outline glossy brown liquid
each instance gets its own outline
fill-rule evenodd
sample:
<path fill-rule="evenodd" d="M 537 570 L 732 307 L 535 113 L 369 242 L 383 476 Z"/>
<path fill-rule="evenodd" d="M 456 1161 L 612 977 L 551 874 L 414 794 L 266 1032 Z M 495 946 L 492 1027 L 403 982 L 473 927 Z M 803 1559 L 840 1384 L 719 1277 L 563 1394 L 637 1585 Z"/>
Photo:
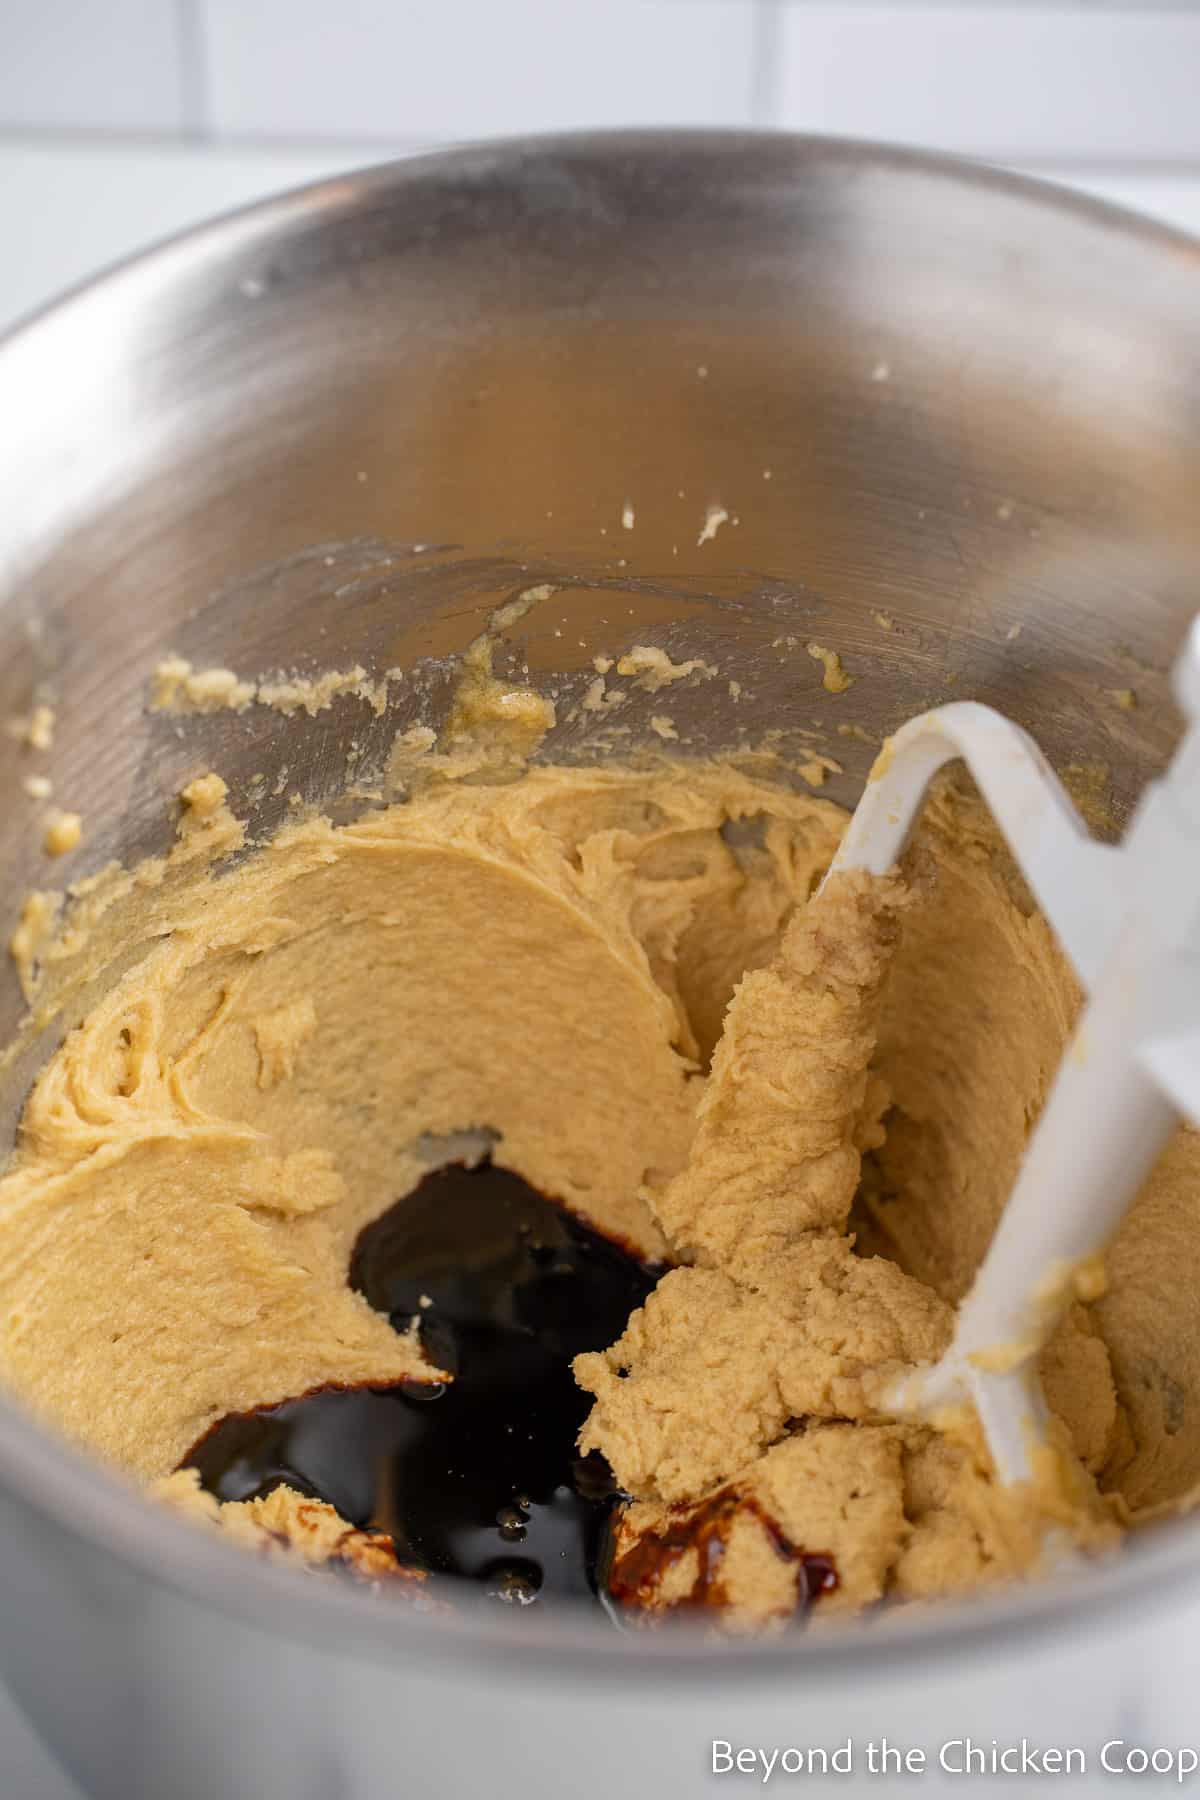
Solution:
<path fill-rule="evenodd" d="M 655 1605 L 667 1574 L 693 1552 L 697 1567 L 691 1588 L 674 1605 L 687 1608 L 704 1607 L 718 1609 L 728 1604 L 722 1578 L 724 1557 L 735 1518 L 750 1513 L 760 1523 L 780 1560 L 797 1566 L 796 1608 L 801 1613 L 823 1594 L 837 1588 L 837 1571 L 831 1558 L 823 1553 L 807 1552 L 792 1543 L 757 1502 L 726 1487 L 695 1508 L 685 1509 L 661 1531 L 648 1533 L 614 1561 L 608 1576 L 608 1592 L 620 1605 L 640 1607 Z"/>
<path fill-rule="evenodd" d="M 591 1404 L 569 1372 L 572 1357 L 615 1341 L 660 1274 L 507 1172 L 486 1163 L 474 1170 L 455 1165 L 432 1174 L 361 1234 L 351 1262 L 350 1283 L 402 1332 L 417 1324 L 428 1358 L 455 1376 L 451 1383 L 316 1392 L 271 1408 L 229 1417 L 214 1427 L 184 1460 L 199 1470 L 204 1486 L 223 1500 L 254 1498 L 283 1482 L 332 1504 L 352 1524 L 381 1528 L 393 1537 L 399 1558 L 438 1575 L 462 1577 L 511 1606 L 594 1595 L 596 1567 L 614 1488 L 601 1457 L 579 1458 L 575 1438 Z"/>

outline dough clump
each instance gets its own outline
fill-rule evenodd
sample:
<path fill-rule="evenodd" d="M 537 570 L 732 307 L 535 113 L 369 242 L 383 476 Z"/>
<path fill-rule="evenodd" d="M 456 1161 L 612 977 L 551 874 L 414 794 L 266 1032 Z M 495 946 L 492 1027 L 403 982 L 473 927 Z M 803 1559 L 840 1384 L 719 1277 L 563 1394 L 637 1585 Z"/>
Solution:
<path fill-rule="evenodd" d="M 198 1473 L 189 1467 L 151 1484 L 151 1495 L 202 1526 L 224 1532 L 230 1540 L 265 1557 L 294 1562 L 297 1558 L 312 1571 L 344 1570 L 366 1584 L 395 1583 L 423 1611 L 440 1609 L 425 1590 L 426 1572 L 399 1562 L 393 1544 L 385 1535 L 349 1527 L 332 1506 L 302 1494 L 285 1484 L 252 1501 L 221 1503 L 201 1488 Z"/>
<path fill-rule="evenodd" d="M 1029 1568 L 1038 1558 L 1040 1527 L 1050 1521 L 1040 1494 L 999 1489 L 971 1421 L 953 1432 L 887 1422 L 886 1391 L 892 1381 L 942 1354 L 953 1330 L 948 1300 L 883 1256 L 859 1255 L 848 1228 L 865 1155 L 883 1148 L 890 1092 L 874 1065 L 886 991 L 906 911 L 918 898 L 898 875 L 877 879 L 856 873 L 832 877 L 788 926 L 773 963 L 746 976 L 735 993 L 703 1096 L 688 1164 L 652 1201 L 669 1243 L 688 1265 L 671 1271 L 610 1350 L 576 1358 L 575 1375 L 597 1401 L 580 1437 L 584 1450 L 601 1450 L 635 1503 L 621 1520 L 611 1579 L 619 1595 L 635 1572 L 633 1600 L 652 1611 L 714 1598 L 727 1624 L 756 1627 L 787 1618 L 808 1598 L 805 1552 L 829 1564 L 827 1611 L 861 1608 L 885 1596 L 914 1597 L 956 1591 Z M 1091 1542 L 1112 1535 L 1084 1483 L 1079 1530 Z M 724 1507 L 720 1534 L 712 1535 L 713 1504 Z"/>

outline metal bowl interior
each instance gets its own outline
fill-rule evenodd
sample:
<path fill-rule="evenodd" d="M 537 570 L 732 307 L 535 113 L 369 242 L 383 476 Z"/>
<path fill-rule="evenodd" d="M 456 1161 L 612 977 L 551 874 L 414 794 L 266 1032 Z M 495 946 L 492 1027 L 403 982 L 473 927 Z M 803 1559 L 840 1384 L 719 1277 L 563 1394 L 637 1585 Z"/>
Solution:
<path fill-rule="evenodd" d="M 49 879 L 20 777 L 43 767 L 88 827 L 66 879 L 165 848 L 183 783 L 216 766 L 261 832 L 282 818 L 290 794 L 336 805 L 351 746 L 364 772 L 382 760 L 397 727 L 439 718 L 459 653 L 499 602 L 539 580 L 559 589 L 514 630 L 511 656 L 565 693 L 583 693 L 595 653 L 646 641 L 717 663 L 724 679 L 671 697 L 689 754 L 757 741 L 770 729 L 824 732 L 846 769 L 824 791 L 852 805 L 880 735 L 933 701 L 977 697 L 1023 722 L 1090 793 L 1102 828 L 1116 830 L 1177 731 L 1165 673 L 1191 613 L 1200 548 L 1200 247 L 1161 228 L 1048 188 L 933 157 L 846 142 L 737 135 L 635 134 L 473 147 L 330 181 L 206 227 L 116 271 L 18 331 L 1 346 L 0 718 L 51 702 L 59 727 L 48 758 L 2 737 L 4 911 Z M 272 1631 L 336 1636 L 383 1653 L 505 1654 L 512 1636 L 484 1619 L 444 1629 L 264 1570 L 155 1512 L 6 1407 L 0 1410 L 0 1512 L 39 1568 L 73 1545 Z M 1181 1526 L 1081 1580 L 878 1629 L 722 1652 L 679 1637 L 620 1639 L 597 1619 L 532 1621 L 525 1653 L 578 1651 L 615 1680 L 658 1669 L 836 1670 L 1055 1623 L 1200 1579 L 1200 1538 Z M 179 725 L 145 710 L 149 668 L 168 651 L 245 671 L 406 668 L 385 718 L 348 699 L 314 720 L 226 714 Z M 5 1074 L 0 1109 L 9 1137 L 30 1081 L 71 1016 L 26 1044 Z M 831 696 L 805 643 L 836 646 L 856 685 Z M 0 996 L 0 1042 L 17 1033 L 23 1004 L 9 977 Z M 589 754 L 578 726 L 563 725 L 545 746 L 549 758 Z M 716 536 L 698 543 L 710 504 L 731 515 Z M 644 734 L 655 702 L 625 719 Z"/>

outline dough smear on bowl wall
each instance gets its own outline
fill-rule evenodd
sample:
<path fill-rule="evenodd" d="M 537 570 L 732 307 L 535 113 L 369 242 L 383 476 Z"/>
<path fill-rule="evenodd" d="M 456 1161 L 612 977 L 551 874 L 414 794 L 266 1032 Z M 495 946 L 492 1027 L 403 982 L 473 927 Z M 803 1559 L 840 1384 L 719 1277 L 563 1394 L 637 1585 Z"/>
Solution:
<path fill-rule="evenodd" d="M 249 845 L 216 772 L 188 786 L 175 850 L 96 884 L 57 914 L 33 899 L 15 942 L 36 1020 L 97 994 L 35 1083 L 0 1195 L 0 1297 L 4 1383 L 49 1423 L 199 1521 L 263 1553 L 357 1574 L 422 1607 L 454 1606 L 462 1576 L 508 1606 L 600 1591 L 626 1621 L 690 1610 L 733 1632 L 974 1589 L 1033 1572 L 1050 1523 L 1103 1555 L 1139 1517 L 1186 1504 L 1200 1477 L 1194 1340 L 1155 1296 L 1200 1259 L 1196 1136 L 1182 1129 L 1111 1250 L 1107 1293 L 1075 1303 L 1041 1363 L 1069 1477 L 1010 1491 L 995 1484 L 972 1417 L 899 1424 L 882 1403 L 890 1381 L 943 1351 L 1080 1005 L 1076 982 L 973 791 L 952 780 L 932 800 L 902 870 L 881 880 L 844 876 L 810 899 L 841 838 L 845 813 L 796 781 L 782 758 L 671 754 L 624 748 L 566 766 L 537 755 L 555 709 L 535 687 L 497 679 L 486 634 L 468 651 L 442 733 L 407 730 L 391 767 L 403 790 L 365 796 L 346 824 L 303 811 L 267 841 Z M 642 648 L 625 674 L 701 683 L 716 673 Z M 241 704 L 241 687 L 201 682 L 196 691 Z"/>

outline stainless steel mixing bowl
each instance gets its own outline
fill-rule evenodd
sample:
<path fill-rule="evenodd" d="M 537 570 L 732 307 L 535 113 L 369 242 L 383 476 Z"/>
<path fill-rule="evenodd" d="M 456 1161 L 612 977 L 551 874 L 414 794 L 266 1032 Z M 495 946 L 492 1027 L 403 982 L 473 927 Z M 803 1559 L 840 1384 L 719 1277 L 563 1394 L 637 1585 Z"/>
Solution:
<path fill-rule="evenodd" d="M 769 726 L 823 732 L 847 770 L 827 791 L 852 802 L 872 749 L 840 724 L 876 735 L 934 699 L 978 697 L 1025 722 L 1116 826 L 1176 731 L 1163 674 L 1194 602 L 1200 557 L 1200 248 L 1167 230 L 1058 191 L 935 158 L 846 142 L 751 136 L 649 134 L 487 145 L 333 180 L 194 232 L 77 293 L 0 346 L 0 718 L 52 701 L 59 729 L 49 757 L 2 738 L 4 910 L 48 877 L 21 774 L 45 768 L 88 826 L 67 878 L 165 846 L 182 782 L 215 764 L 265 829 L 294 792 L 330 802 L 352 745 L 364 769 L 381 759 L 395 727 L 444 705 L 448 666 L 498 602 L 538 579 L 562 584 L 514 633 L 513 656 L 569 693 L 583 690 L 595 651 L 647 640 L 718 663 L 723 679 L 671 697 L 690 750 L 758 739 Z M 156 1512 L 5 1406 L 0 1413 L 0 1669 L 88 1790 L 101 1796 L 455 1793 L 486 1779 L 501 1793 L 671 1792 L 700 1779 L 709 1740 L 828 1744 L 870 1729 L 918 1742 L 944 1718 L 990 1736 L 1055 1673 L 1059 1692 L 1074 1667 L 1093 1709 L 1121 1700 L 1098 1649 L 1117 1628 L 1150 1670 L 1161 1631 L 1129 1621 L 1134 1598 L 1167 1606 L 1200 1577 L 1200 1537 L 1179 1527 L 1076 1583 L 739 1651 L 617 1634 L 599 1618 L 437 1622 L 255 1564 Z M 406 666 L 386 720 L 346 701 L 310 722 L 253 712 L 176 725 L 143 709 L 148 668 L 166 650 L 245 669 Z M 10 1068 L 3 1098 L 10 1129 L 50 1032 Z M 856 686 L 833 697 L 804 647 L 836 646 Z M 6 977 L 0 1035 L 15 1031 L 22 1005 Z M 731 515 L 713 540 L 697 545 L 707 506 Z M 577 727 L 563 726 L 547 754 L 580 754 Z"/>

